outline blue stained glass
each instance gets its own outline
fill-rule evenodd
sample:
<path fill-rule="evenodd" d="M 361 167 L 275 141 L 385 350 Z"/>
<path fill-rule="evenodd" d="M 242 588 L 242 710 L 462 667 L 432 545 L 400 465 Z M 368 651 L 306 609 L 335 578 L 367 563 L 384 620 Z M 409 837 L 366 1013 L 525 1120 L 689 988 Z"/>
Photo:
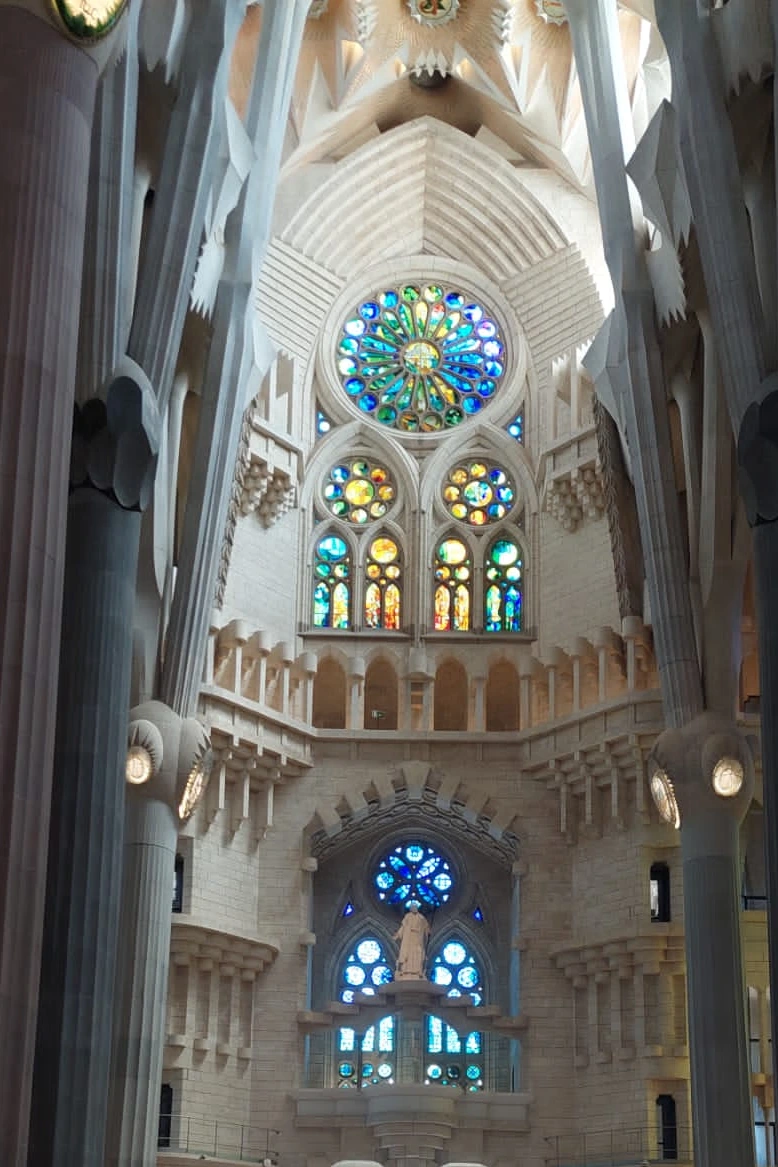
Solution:
<path fill-rule="evenodd" d="M 344 907 L 342 913 L 342 917 L 347 917 L 354 913 L 355 909 L 353 904 L 349 901 Z"/>
<path fill-rule="evenodd" d="M 428 1039 L 427 1046 L 428 1052 L 433 1053 L 441 1052 L 443 1047 L 443 1021 L 438 1017 L 430 1016 L 428 1019 Z"/>
<path fill-rule="evenodd" d="M 317 435 L 322 436 L 329 432 L 331 428 L 331 424 L 329 420 L 321 410 L 317 410 L 316 417 L 316 429 Z"/>
<path fill-rule="evenodd" d="M 448 964 L 455 965 L 462 964 L 466 958 L 467 953 L 463 945 L 455 940 L 447 944 L 443 950 L 443 958 Z"/>
<path fill-rule="evenodd" d="M 441 860 L 440 856 L 434 855 L 425 860 L 419 867 L 417 874 L 419 878 L 425 878 L 431 875 L 439 867 Z"/>
<path fill-rule="evenodd" d="M 360 314 L 367 320 L 373 320 L 377 318 L 381 312 L 378 304 L 374 302 L 364 302 L 360 309 Z"/>
<path fill-rule="evenodd" d="M 364 393 L 358 400 L 358 405 L 361 410 L 365 412 L 371 412 L 375 410 L 378 403 L 378 399 L 373 393 Z"/>
<path fill-rule="evenodd" d="M 393 906 L 408 908 L 411 903 L 436 908 L 447 901 L 454 885 L 454 881 L 450 866 L 446 858 L 430 846 L 419 842 L 406 842 L 396 846 L 381 859 L 373 878 L 379 899 Z"/>
<path fill-rule="evenodd" d="M 466 1052 L 469 1054 L 479 1054 L 481 1051 L 481 1034 L 478 1032 L 472 1032 L 467 1035 L 466 1042 Z"/>
<path fill-rule="evenodd" d="M 433 882 L 434 887 L 439 891 L 448 891 L 451 887 L 453 882 L 450 875 L 444 871 L 434 877 Z"/>
<path fill-rule="evenodd" d="M 382 305 L 387 308 L 393 308 L 398 304 L 399 296 L 395 290 L 387 290 L 380 298 Z"/>
<path fill-rule="evenodd" d="M 363 941 L 357 946 L 356 953 L 357 959 L 364 964 L 371 964 L 376 962 L 381 956 L 381 946 L 375 939 L 368 939 Z"/>
<path fill-rule="evenodd" d="M 510 436 L 514 438 L 517 442 L 522 443 L 523 441 L 523 412 L 518 414 L 511 423 L 507 426 L 507 430 Z"/>
<path fill-rule="evenodd" d="M 482 911 L 479 907 L 475 907 L 473 911 L 473 918 L 479 922 L 483 922 L 484 917 Z"/>
<path fill-rule="evenodd" d="M 392 887 L 395 881 L 393 876 L 388 871 L 382 871 L 377 874 L 375 881 L 380 890 L 385 891 Z"/>
<path fill-rule="evenodd" d="M 342 558 L 347 554 L 347 545 L 344 540 L 336 536 L 328 536 L 319 541 L 317 548 L 317 553 L 321 558 L 332 562 Z"/>
<path fill-rule="evenodd" d="M 460 309 L 464 303 L 464 298 L 462 294 L 457 292 L 453 292 L 445 295 L 445 302 L 448 308 L 453 309 Z"/>
<path fill-rule="evenodd" d="M 496 336 L 497 329 L 494 323 L 490 320 L 485 319 L 478 325 L 477 332 L 481 338 L 492 338 Z"/>
<path fill-rule="evenodd" d="M 485 364 L 485 372 L 490 377 L 499 377 L 504 373 L 503 365 L 499 362 L 493 359 L 488 359 Z"/>
<path fill-rule="evenodd" d="M 365 332 L 366 328 L 365 322 L 361 319 L 354 319 L 348 321 L 344 327 L 344 331 L 351 336 L 356 337 L 362 336 Z"/>
<path fill-rule="evenodd" d="M 394 979 L 391 970 L 385 965 L 376 965 L 371 972 L 371 979 L 375 985 L 380 985 L 389 983 Z"/>
<path fill-rule="evenodd" d="M 346 968 L 344 975 L 348 984 L 355 986 L 361 986 L 364 982 L 366 978 L 365 970 L 360 965 L 351 965 Z"/>
<path fill-rule="evenodd" d="M 478 323 L 483 317 L 483 310 L 478 304 L 471 304 L 464 308 L 463 312 L 467 319 L 474 323 Z"/>
<path fill-rule="evenodd" d="M 406 855 L 409 860 L 414 863 L 418 863 L 424 858 L 424 849 L 415 843 L 406 848 Z"/>
<path fill-rule="evenodd" d="M 379 1031 L 379 1039 L 378 1043 L 380 1052 L 391 1052 L 394 1048 L 394 1018 L 390 1016 L 381 1020 L 378 1027 Z"/>
<path fill-rule="evenodd" d="M 482 402 L 478 396 L 470 396 L 462 398 L 462 406 L 466 413 L 472 415 L 480 410 L 482 406 Z"/>
<path fill-rule="evenodd" d="M 344 382 L 344 386 L 348 394 L 356 397 L 365 387 L 365 381 L 358 377 L 350 377 Z"/>
<path fill-rule="evenodd" d="M 354 990 L 350 989 L 344 989 L 341 993 L 341 999 L 344 1003 L 349 1004 L 354 1003 L 355 995 Z"/>
<path fill-rule="evenodd" d="M 497 387 L 495 381 L 488 379 L 481 382 L 478 387 L 478 391 L 482 397 L 487 398 L 493 395 Z"/>
<path fill-rule="evenodd" d="M 490 358 L 500 358 L 503 354 L 503 347 L 498 341 L 486 341 L 483 346 L 483 350 L 485 355 Z"/>
<path fill-rule="evenodd" d="M 458 972 L 457 979 L 459 985 L 466 989 L 473 988 L 477 986 L 479 979 L 477 971 L 472 965 L 467 965 Z"/>
<path fill-rule="evenodd" d="M 352 1028 L 341 1028 L 339 1034 L 339 1048 L 341 1052 L 352 1052 L 356 1049 L 355 1032 Z"/>
<path fill-rule="evenodd" d="M 461 1053 L 461 1040 L 456 1030 L 449 1026 L 448 1025 L 446 1036 L 446 1052 L 450 1054 Z"/>
<path fill-rule="evenodd" d="M 433 972 L 433 981 L 434 983 L 446 986 L 451 984 L 453 977 L 453 975 L 450 969 L 443 965 L 437 965 Z"/>
<path fill-rule="evenodd" d="M 442 1068 L 436 1064 L 432 1064 L 427 1067 L 427 1076 L 433 1080 L 441 1079 L 442 1075 Z"/>
<path fill-rule="evenodd" d="M 472 1065 L 467 1067 L 467 1077 L 472 1080 L 477 1079 L 480 1075 L 481 1071 L 479 1066 L 475 1065 Z M 481 1050 L 469 1050 L 467 1052 L 477 1053 Z"/>

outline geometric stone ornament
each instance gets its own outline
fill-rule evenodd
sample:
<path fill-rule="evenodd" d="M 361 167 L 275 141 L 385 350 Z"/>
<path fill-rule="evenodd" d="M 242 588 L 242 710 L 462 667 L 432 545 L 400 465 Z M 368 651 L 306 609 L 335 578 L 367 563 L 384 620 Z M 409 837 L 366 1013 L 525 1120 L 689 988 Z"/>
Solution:
<path fill-rule="evenodd" d="M 751 403 L 743 418 L 737 443 L 738 477 L 748 519 L 751 526 L 774 521 L 778 518 L 778 384 L 760 401 Z M 768 382 L 777 382 L 778 378 L 773 375 Z"/>
<path fill-rule="evenodd" d="M 459 0 L 407 0 L 408 6 L 414 19 L 418 22 L 423 24 L 437 26 L 445 24 L 456 18 L 459 8 Z"/>
<path fill-rule="evenodd" d="M 576 530 L 584 518 L 599 519 L 605 511 L 604 485 L 599 458 L 592 462 L 564 473 L 553 480 L 549 485 L 546 496 L 546 510 L 559 521 L 565 530 L 572 532 Z"/>

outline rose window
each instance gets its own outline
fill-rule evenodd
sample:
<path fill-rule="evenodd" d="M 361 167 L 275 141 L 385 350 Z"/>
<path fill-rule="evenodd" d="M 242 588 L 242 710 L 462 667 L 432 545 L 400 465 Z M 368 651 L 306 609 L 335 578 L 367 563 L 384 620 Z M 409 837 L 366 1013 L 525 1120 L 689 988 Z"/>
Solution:
<path fill-rule="evenodd" d="M 389 473 L 382 465 L 359 459 L 333 466 L 324 487 L 324 495 L 328 509 L 333 516 L 361 525 L 383 518 L 395 498 L 396 489 Z"/>
<path fill-rule="evenodd" d="M 515 489 L 507 473 L 499 466 L 473 461 L 455 467 L 449 473 L 443 492 L 443 500 L 450 515 L 457 520 L 479 527 L 499 521 L 504 518 L 515 502 Z"/>
<path fill-rule="evenodd" d="M 345 322 L 337 350 L 338 370 L 344 389 L 360 410 L 384 425 L 405 432 L 434 433 L 457 426 L 468 417 L 478 414 L 497 392 L 505 372 L 505 350 L 498 326 L 484 307 L 461 291 L 435 284 L 411 284 L 386 290 L 361 304 L 354 315 Z"/>

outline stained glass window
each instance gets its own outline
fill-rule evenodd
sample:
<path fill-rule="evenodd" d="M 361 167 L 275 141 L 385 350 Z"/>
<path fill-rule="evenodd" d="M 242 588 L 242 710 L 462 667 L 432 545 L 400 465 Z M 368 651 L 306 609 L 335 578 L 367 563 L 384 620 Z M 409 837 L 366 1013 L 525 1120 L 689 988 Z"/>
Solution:
<path fill-rule="evenodd" d="M 357 525 L 362 525 L 381 518 L 386 514 L 395 497 L 396 491 L 389 472 L 382 466 L 359 458 L 338 464 L 331 469 L 323 491 L 328 509 L 336 517 L 347 520 Z"/>
<path fill-rule="evenodd" d="M 446 538 L 437 548 L 434 570 L 435 585 L 434 602 L 434 631 L 465 631 L 471 628 L 471 605 L 472 565 L 468 548 L 460 539 Z"/>
<path fill-rule="evenodd" d="M 385 1084 L 394 1084 L 395 1025 L 393 1016 L 386 1016 L 368 1028 L 361 1037 L 353 1027 L 340 1027 L 337 1036 L 337 1051 L 342 1060 L 338 1064 L 338 1085 L 343 1087 Z M 374 936 L 368 935 L 360 938 L 351 950 L 342 966 L 339 987 L 339 999 L 347 1004 L 354 1004 L 357 992 L 372 997 L 386 984 L 393 980 L 393 971 L 386 958 L 381 942 Z"/>
<path fill-rule="evenodd" d="M 413 905 L 422 908 L 436 909 L 449 900 L 454 884 L 453 875 L 449 861 L 434 848 L 422 842 L 406 842 L 394 847 L 379 863 L 374 876 L 374 883 L 379 899 L 386 903 L 406 910 Z"/>
<path fill-rule="evenodd" d="M 479 527 L 496 522 L 504 518 L 515 502 L 515 489 L 508 475 L 501 467 L 475 460 L 457 466 L 450 471 L 443 489 L 443 500 L 450 515 L 457 520 Z"/>
<path fill-rule="evenodd" d="M 484 628 L 488 632 L 520 632 L 522 627 L 522 563 L 520 549 L 512 539 L 499 538 L 492 543 L 487 554 L 486 567 Z"/>
<path fill-rule="evenodd" d="M 317 408 L 316 417 L 316 432 L 318 436 L 323 436 L 331 430 L 331 422 L 324 412 Z"/>
<path fill-rule="evenodd" d="M 348 545 L 339 535 L 327 534 L 317 542 L 315 552 L 313 602 L 313 623 L 316 628 L 348 629 L 350 620 L 350 584 L 351 566 Z"/>
<path fill-rule="evenodd" d="M 428 1015 L 426 1029 L 426 1051 L 425 1080 L 432 1084 L 458 1086 L 472 1092 L 483 1089 L 483 1040 L 480 1031 L 461 1033 L 438 1017 Z M 478 962 L 462 938 L 451 937 L 433 959 L 430 977 L 433 983 L 446 987 L 448 999 L 469 995 L 476 1006 L 483 1003 L 482 977 Z"/>
<path fill-rule="evenodd" d="M 523 443 L 524 429 L 524 415 L 523 410 L 507 425 L 507 431 L 518 443 Z"/>
<path fill-rule="evenodd" d="M 366 566 L 365 607 L 365 623 L 367 627 L 395 631 L 400 629 L 401 589 L 401 568 L 399 548 L 394 540 L 382 535 L 370 542 Z"/>
<path fill-rule="evenodd" d="M 338 369 L 344 389 L 360 410 L 386 426 L 405 432 L 432 433 L 455 427 L 469 416 L 477 415 L 498 390 L 505 371 L 505 350 L 497 324 L 484 307 L 459 290 L 435 284 L 412 284 L 385 290 L 361 304 L 344 325 L 337 350 Z"/>

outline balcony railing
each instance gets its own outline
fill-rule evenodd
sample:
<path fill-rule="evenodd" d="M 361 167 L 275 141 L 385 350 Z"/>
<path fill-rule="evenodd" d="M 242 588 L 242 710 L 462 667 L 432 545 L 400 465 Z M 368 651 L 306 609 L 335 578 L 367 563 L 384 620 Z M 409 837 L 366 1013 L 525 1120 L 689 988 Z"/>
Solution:
<path fill-rule="evenodd" d="M 277 1130 L 177 1114 L 161 1114 L 160 1119 L 158 1141 L 158 1152 L 176 1154 L 184 1153 L 249 1163 L 262 1163 L 268 1160 L 274 1164 L 278 1162 L 278 1152 L 274 1142 L 279 1133 Z"/>
<path fill-rule="evenodd" d="M 691 1130 L 679 1127 L 665 1127 L 663 1131 L 647 1128 L 613 1129 L 568 1135 L 546 1136 L 548 1150 L 545 1159 L 545 1167 L 642 1167 L 653 1164 L 689 1163 L 693 1161 Z"/>

